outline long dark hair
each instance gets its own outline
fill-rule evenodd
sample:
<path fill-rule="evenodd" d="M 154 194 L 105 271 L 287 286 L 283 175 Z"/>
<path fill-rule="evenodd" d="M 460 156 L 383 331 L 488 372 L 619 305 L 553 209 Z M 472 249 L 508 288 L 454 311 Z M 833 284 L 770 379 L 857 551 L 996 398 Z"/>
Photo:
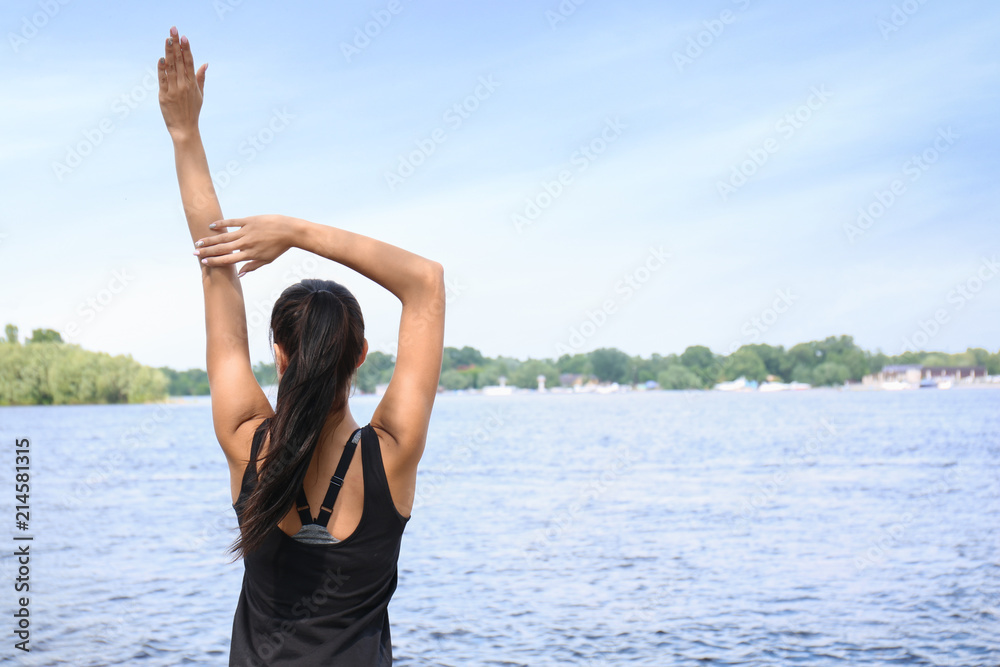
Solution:
<path fill-rule="evenodd" d="M 310 463 L 327 416 L 344 408 L 364 345 L 364 322 L 359 304 L 351 292 L 341 284 L 329 280 L 305 279 L 284 290 L 273 306 L 269 336 L 271 342 L 279 345 L 286 356 L 287 366 L 279 382 L 275 414 L 258 425 L 254 438 L 260 438 L 261 450 L 266 435 L 270 437 L 268 452 L 264 456 L 257 483 L 245 502 L 239 536 L 230 549 L 239 558 L 258 548 L 270 530 L 277 525 L 293 505 Z"/>

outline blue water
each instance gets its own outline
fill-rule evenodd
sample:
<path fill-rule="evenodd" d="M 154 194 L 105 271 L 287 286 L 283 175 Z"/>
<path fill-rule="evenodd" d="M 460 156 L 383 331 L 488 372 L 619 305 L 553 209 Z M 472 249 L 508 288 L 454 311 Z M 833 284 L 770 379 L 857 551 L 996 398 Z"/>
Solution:
<path fill-rule="evenodd" d="M 1000 390 L 889 392 L 814 391 L 770 394 L 671 392 L 601 395 L 439 396 L 418 481 L 418 498 L 403 539 L 398 589 L 389 608 L 396 665 L 540 665 L 999 665 L 1000 655 Z M 213 435 L 208 403 L 189 405 L 0 408 L 8 480 L 0 482 L 7 515 L 13 523 L 13 438 L 28 437 L 32 441 L 31 545 L 31 654 L 12 650 L 13 546 L 3 549 L 4 660 L 23 665 L 225 665 L 243 568 L 224 553 L 236 533 L 225 461 Z M 355 396 L 351 407 L 359 423 L 367 423 L 378 399 Z"/>

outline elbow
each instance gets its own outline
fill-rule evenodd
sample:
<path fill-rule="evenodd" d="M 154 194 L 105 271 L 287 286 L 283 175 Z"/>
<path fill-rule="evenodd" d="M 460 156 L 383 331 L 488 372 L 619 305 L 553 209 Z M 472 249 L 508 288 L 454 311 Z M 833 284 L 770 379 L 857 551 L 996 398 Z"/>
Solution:
<path fill-rule="evenodd" d="M 437 285 L 439 284 L 443 286 L 444 282 L 444 269 L 442 264 L 436 261 L 429 260 L 427 274 L 428 272 L 428 279 L 430 283 Z"/>
<path fill-rule="evenodd" d="M 428 260 L 414 270 L 404 292 L 398 295 L 404 304 L 434 304 L 436 311 L 446 300 L 446 290 L 443 265 L 435 261 Z"/>
<path fill-rule="evenodd" d="M 427 293 L 434 301 L 444 303 L 446 300 L 446 285 L 444 275 L 444 269 L 441 263 L 434 261 L 429 261 L 425 281 Z"/>

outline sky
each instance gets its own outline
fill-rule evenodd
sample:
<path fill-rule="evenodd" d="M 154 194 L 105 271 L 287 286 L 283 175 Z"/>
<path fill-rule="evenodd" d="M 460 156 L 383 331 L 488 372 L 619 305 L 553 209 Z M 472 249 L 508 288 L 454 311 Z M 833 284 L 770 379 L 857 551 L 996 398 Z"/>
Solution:
<path fill-rule="evenodd" d="M 1000 349 L 1000 235 L 997 199 L 1000 6 L 993 2 L 932 0 L 819 2 L 720 0 L 711 3 L 586 1 L 275 3 L 247 0 L 151 3 L 10 0 L 0 10 L 1 107 L 0 324 L 16 324 L 23 338 L 36 328 L 53 328 L 81 347 L 177 368 L 205 367 L 204 310 L 198 269 L 180 204 L 171 146 L 156 100 L 154 68 L 172 24 L 190 39 L 196 64 L 209 63 L 200 128 L 225 217 L 281 213 L 371 236 L 443 263 L 448 287 L 445 345 L 476 347 L 486 355 L 543 358 L 613 346 L 633 355 L 671 354 L 700 343 L 723 355 L 748 342 L 787 346 L 844 334 L 871 351 Z M 347 285 L 362 305 L 371 350 L 394 351 L 400 308 L 398 299 L 369 279 L 328 260 L 295 249 L 243 278 L 252 361 L 273 361 L 266 328 L 272 304 L 282 289 L 305 277 L 329 278 Z"/>

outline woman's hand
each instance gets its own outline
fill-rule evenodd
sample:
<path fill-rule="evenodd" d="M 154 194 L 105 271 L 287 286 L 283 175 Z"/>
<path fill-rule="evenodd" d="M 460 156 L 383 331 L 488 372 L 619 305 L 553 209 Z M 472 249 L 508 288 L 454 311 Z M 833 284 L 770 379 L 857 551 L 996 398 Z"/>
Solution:
<path fill-rule="evenodd" d="M 196 73 L 194 67 L 189 41 L 185 36 L 178 37 L 177 27 L 172 27 L 165 46 L 165 56 L 159 60 L 158 66 L 159 84 L 159 104 L 169 133 L 176 142 L 198 134 L 198 119 L 203 99 L 203 91 L 207 64 L 202 65 Z"/>
<path fill-rule="evenodd" d="M 294 245 L 297 237 L 300 232 L 298 219 L 280 215 L 260 215 L 243 218 L 219 220 L 208 225 L 212 229 L 221 230 L 227 227 L 240 227 L 236 231 L 221 233 L 198 240 L 195 244 L 196 250 L 194 254 L 201 258 L 202 263 L 210 267 L 228 265 L 243 261 L 249 261 L 240 269 L 239 277 L 271 262 Z"/>

